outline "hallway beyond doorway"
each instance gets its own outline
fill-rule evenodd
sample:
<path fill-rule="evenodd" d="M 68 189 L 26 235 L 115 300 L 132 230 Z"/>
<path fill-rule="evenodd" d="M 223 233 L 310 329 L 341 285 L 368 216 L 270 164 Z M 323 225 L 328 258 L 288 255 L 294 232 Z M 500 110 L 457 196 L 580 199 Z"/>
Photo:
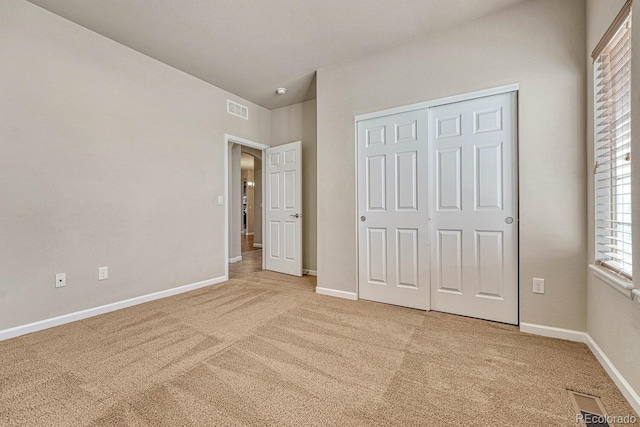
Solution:
<path fill-rule="evenodd" d="M 254 235 L 242 235 L 241 239 L 242 257 L 242 261 L 230 264 L 229 269 L 229 279 L 233 279 L 245 276 L 246 275 L 262 271 L 262 249 L 253 247 Z"/>
<path fill-rule="evenodd" d="M 261 248 L 258 248 L 254 247 L 254 235 L 242 235 L 241 238 L 241 251 L 244 257 L 245 252 L 260 250 L 261 252 Z"/>

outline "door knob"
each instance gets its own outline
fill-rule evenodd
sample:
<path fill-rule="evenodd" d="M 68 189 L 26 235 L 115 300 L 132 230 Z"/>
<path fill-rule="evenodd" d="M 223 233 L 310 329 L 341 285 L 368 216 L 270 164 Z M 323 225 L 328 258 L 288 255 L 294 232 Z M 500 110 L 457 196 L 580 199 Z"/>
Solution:
<path fill-rule="evenodd" d="M 361 216 L 360 219 L 363 223 L 364 222 L 366 221 L 366 216 Z"/>
<path fill-rule="evenodd" d="M 512 217 L 507 217 L 506 216 L 505 221 L 507 224 L 512 224 L 514 220 Z"/>
<path fill-rule="evenodd" d="M 298 213 L 290 215 L 291 217 L 300 218 L 302 215 Z"/>

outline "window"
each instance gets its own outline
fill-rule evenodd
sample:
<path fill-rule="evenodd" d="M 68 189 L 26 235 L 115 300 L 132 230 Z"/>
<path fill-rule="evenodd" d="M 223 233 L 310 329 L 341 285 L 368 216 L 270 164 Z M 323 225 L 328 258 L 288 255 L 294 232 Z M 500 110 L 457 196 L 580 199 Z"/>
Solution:
<path fill-rule="evenodd" d="M 594 173 L 595 179 L 595 262 L 631 280 L 632 273 L 631 160 L 630 156 L 631 142 L 631 4 L 629 0 L 596 48 L 593 53 L 594 65 L 594 137 L 595 159 Z"/>

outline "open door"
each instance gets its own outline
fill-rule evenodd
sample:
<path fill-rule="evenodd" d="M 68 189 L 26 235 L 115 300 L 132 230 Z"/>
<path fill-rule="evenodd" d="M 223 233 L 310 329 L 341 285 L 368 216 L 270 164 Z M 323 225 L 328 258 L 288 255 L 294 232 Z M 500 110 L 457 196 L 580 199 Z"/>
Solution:
<path fill-rule="evenodd" d="M 301 151 L 301 142 L 297 141 L 265 150 L 265 162 L 263 166 L 266 180 L 265 185 L 265 244 L 263 248 L 265 255 L 265 269 L 282 273 L 298 276 L 302 276 L 302 214 L 301 207 L 302 197 L 301 178 L 302 174 Z"/>

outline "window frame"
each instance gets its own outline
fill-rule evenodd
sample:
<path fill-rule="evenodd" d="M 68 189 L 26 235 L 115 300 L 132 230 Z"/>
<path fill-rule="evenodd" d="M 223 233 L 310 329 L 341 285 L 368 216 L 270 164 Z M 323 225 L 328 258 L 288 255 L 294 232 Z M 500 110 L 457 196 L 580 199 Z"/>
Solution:
<path fill-rule="evenodd" d="M 593 106 L 594 120 L 593 124 L 594 146 L 594 253 L 596 266 L 590 266 L 597 276 L 631 296 L 632 282 L 632 221 L 631 190 L 631 97 L 631 46 L 632 18 L 631 9 L 632 1 L 628 0 L 592 53 L 594 75 Z M 612 118 L 599 120 L 603 116 Z M 608 74 L 607 78 L 603 78 L 603 74 Z M 628 52 L 625 48 L 628 43 Z"/>

